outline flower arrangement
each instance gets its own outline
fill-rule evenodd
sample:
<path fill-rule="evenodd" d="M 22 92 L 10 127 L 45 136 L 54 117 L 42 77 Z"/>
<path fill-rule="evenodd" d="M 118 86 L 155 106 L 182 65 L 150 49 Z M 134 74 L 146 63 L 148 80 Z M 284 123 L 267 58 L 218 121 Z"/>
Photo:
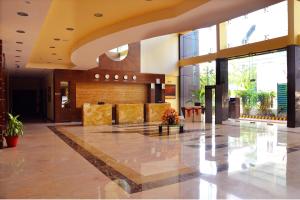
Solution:
<path fill-rule="evenodd" d="M 168 108 L 164 113 L 162 117 L 162 122 L 163 124 L 174 125 L 179 123 L 179 118 L 178 113 L 174 110 L 176 109 L 170 108 Z"/>

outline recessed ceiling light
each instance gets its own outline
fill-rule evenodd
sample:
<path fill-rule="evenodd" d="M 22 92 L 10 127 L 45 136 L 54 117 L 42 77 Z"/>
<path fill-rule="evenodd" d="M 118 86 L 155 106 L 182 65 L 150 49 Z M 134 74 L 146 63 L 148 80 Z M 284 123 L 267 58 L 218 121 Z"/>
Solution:
<path fill-rule="evenodd" d="M 31 2 L 28 0 L 25 1 L 26 4 L 30 4 Z"/>
<path fill-rule="evenodd" d="M 25 12 L 20 12 L 22 11 L 16 13 L 20 16 L 27 16 L 29 15 Z"/>
<path fill-rule="evenodd" d="M 23 44 L 23 42 L 18 41 L 15 43 L 19 44 Z"/>
<path fill-rule="evenodd" d="M 17 57 L 22 57 L 18 55 L 19 56 L 14 56 Z"/>
<path fill-rule="evenodd" d="M 52 55 L 56 55 L 56 53 L 52 53 Z"/>
<path fill-rule="evenodd" d="M 21 62 L 17 60 L 17 61 L 14 62 Z"/>
<path fill-rule="evenodd" d="M 54 38 L 55 41 L 60 41 L 60 38 Z"/>
<path fill-rule="evenodd" d="M 16 65 L 16 68 L 20 68 L 20 66 L 18 65 Z"/>
<path fill-rule="evenodd" d="M 55 48 L 55 46 L 51 46 L 48 48 Z"/>
<path fill-rule="evenodd" d="M 103 14 L 101 13 L 95 13 L 94 16 L 97 17 L 103 17 Z"/>
<path fill-rule="evenodd" d="M 46 62 L 49 63 L 53 63 L 51 62 Z"/>
<path fill-rule="evenodd" d="M 75 30 L 74 29 L 74 28 L 69 27 L 67 28 L 66 29 L 66 30 L 71 31 Z"/>
<path fill-rule="evenodd" d="M 63 60 L 61 58 L 57 60 Z"/>
<path fill-rule="evenodd" d="M 23 30 L 18 30 L 15 32 L 20 33 L 25 33 L 25 31 Z"/>
<path fill-rule="evenodd" d="M 22 52 L 22 50 L 15 50 L 18 52 Z"/>

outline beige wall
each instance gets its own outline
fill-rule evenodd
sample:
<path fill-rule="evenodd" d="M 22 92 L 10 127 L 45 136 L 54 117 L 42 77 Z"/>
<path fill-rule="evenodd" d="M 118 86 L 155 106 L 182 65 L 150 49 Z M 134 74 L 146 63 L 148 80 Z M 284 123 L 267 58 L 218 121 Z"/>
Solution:
<path fill-rule="evenodd" d="M 141 41 L 141 73 L 154 73 L 165 74 L 166 78 L 165 83 L 168 84 L 176 84 L 176 99 L 166 99 L 166 102 L 170 103 L 172 108 L 176 109 L 178 112 L 179 100 L 179 69 L 177 65 L 179 59 L 178 54 L 179 56 L 179 47 L 178 34 L 172 34 L 168 35 L 157 37 L 146 40 Z"/>
<path fill-rule="evenodd" d="M 178 34 L 172 34 L 168 35 L 162 36 L 141 41 L 141 73 L 154 73 L 170 75 L 178 76 L 178 69 L 177 65 L 179 52 L 178 41 Z"/>
<path fill-rule="evenodd" d="M 53 90 L 53 72 L 52 72 L 48 74 L 46 78 L 46 87 L 47 95 L 46 99 L 47 103 L 47 118 L 51 120 L 54 120 L 54 107 Z M 48 87 L 52 88 L 51 89 L 51 98 L 50 100 L 52 101 L 48 101 Z"/>

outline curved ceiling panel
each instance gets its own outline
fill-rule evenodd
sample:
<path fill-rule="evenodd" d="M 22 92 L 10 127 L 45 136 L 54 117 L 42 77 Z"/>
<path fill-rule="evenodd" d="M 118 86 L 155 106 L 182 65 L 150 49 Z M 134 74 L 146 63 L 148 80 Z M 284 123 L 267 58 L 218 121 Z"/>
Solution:
<path fill-rule="evenodd" d="M 120 0 L 89 0 L 89 4 L 84 0 L 69 1 L 53 0 L 37 41 L 30 57 L 27 67 L 60 68 L 85 69 L 93 68 L 97 66 L 96 59 L 98 56 L 108 50 L 124 44 L 130 43 L 166 34 L 180 32 L 197 28 L 211 25 L 281 1 L 281 0 L 190 0 L 132 0 L 128 1 Z"/>

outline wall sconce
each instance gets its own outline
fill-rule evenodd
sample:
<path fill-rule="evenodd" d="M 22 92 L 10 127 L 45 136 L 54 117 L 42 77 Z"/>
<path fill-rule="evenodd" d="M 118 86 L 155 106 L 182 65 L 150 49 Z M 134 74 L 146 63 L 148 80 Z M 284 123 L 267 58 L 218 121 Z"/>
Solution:
<path fill-rule="evenodd" d="M 162 88 L 164 91 L 165 87 L 165 84 L 162 84 Z"/>
<path fill-rule="evenodd" d="M 160 79 L 158 77 L 156 80 L 156 84 L 160 84 Z"/>
<path fill-rule="evenodd" d="M 155 83 L 151 83 L 151 89 L 155 89 Z"/>
<path fill-rule="evenodd" d="M 94 75 L 96 79 L 99 79 L 100 77 L 100 75 L 98 74 L 96 74 Z"/>

